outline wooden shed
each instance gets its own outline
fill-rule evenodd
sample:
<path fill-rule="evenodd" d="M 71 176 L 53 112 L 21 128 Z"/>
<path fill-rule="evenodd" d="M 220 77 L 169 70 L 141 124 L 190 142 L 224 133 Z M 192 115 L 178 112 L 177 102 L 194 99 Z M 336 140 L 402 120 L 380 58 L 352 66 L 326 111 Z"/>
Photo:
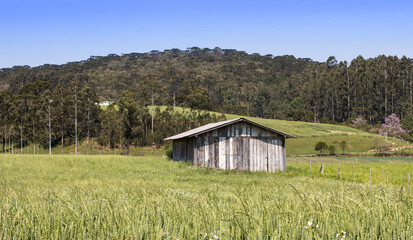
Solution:
<path fill-rule="evenodd" d="M 165 139 L 173 141 L 173 160 L 190 162 L 195 165 L 200 166 L 221 169 L 233 169 L 253 171 L 267 171 L 271 172 L 279 170 L 285 171 L 286 167 L 285 139 L 293 136 L 281 132 L 254 122 L 244 118 L 239 118 L 205 125 L 179 134 Z"/>

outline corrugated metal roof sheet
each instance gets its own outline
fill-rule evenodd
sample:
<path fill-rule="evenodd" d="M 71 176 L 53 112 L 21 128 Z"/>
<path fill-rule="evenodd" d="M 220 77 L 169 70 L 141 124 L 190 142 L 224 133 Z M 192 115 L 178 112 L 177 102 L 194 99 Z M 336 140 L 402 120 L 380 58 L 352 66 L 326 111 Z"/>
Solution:
<path fill-rule="evenodd" d="M 271 132 L 273 132 L 284 136 L 287 138 L 291 138 L 295 137 L 287 134 L 273 129 L 257 123 L 244 118 L 238 118 L 236 119 L 228 120 L 209 124 L 196 128 L 190 130 L 170 137 L 163 139 L 166 140 L 174 140 L 183 138 L 190 137 L 197 135 L 217 129 L 234 123 L 243 121 L 265 129 Z"/>

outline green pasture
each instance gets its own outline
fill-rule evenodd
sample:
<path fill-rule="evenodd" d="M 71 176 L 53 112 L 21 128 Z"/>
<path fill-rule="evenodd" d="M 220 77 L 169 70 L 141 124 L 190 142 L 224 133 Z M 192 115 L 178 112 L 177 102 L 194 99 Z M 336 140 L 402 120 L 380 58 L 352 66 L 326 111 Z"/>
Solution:
<path fill-rule="evenodd" d="M 213 239 L 337 239 L 337 234 L 344 231 L 347 239 L 413 239 L 413 190 L 403 185 L 391 184 L 387 186 L 380 183 L 371 185 L 358 182 L 339 180 L 327 176 L 321 177 L 304 169 L 293 167 L 294 159 L 289 159 L 288 171 L 273 173 L 255 173 L 217 170 L 194 167 L 187 164 L 174 162 L 161 157 L 106 156 L 37 155 L 0 155 L 0 239 Z M 408 163 L 394 163 L 386 165 L 400 169 L 409 167 Z M 331 161 L 351 161 L 351 159 L 331 159 Z M 331 167 L 326 167 L 325 175 L 329 175 Z M 380 163 L 363 163 L 367 166 Z M 302 165 L 308 159 L 300 159 Z M 335 165 L 331 163 L 332 173 Z"/>
<path fill-rule="evenodd" d="M 389 157 L 385 158 L 375 157 L 365 157 L 357 158 L 353 157 L 349 158 L 345 157 L 289 157 L 287 160 L 287 167 L 292 171 L 312 177 L 316 177 L 338 179 L 338 175 L 339 163 L 340 165 L 340 180 L 353 181 L 353 165 L 354 167 L 354 182 L 370 183 L 370 169 L 371 171 L 371 183 L 386 185 L 387 183 L 386 179 L 388 173 L 388 184 L 404 186 L 408 187 L 408 174 L 411 173 L 411 180 L 413 180 L 413 158 L 409 157 Z M 321 166 L 324 161 L 324 174 L 321 174 Z M 311 171 L 310 168 L 310 160 L 311 162 Z"/>
<path fill-rule="evenodd" d="M 314 123 L 295 121 L 291 121 L 275 119 L 267 119 L 251 117 L 242 116 L 240 115 L 226 114 L 226 119 L 233 119 L 241 117 L 246 118 L 253 121 L 261 124 L 289 134 L 298 137 L 317 137 L 329 135 L 353 135 L 374 136 L 378 135 L 368 133 L 357 129 L 345 126 L 339 125 L 328 124 Z M 189 108 L 175 107 L 175 111 L 183 112 L 187 112 L 190 110 Z M 166 109 L 166 106 L 160 106 L 161 111 Z M 221 113 L 214 112 L 210 112 L 218 115 Z"/>
<path fill-rule="evenodd" d="M 319 154 L 319 152 L 315 150 L 315 146 L 317 142 L 322 141 L 326 142 L 328 145 L 332 145 L 336 147 L 336 154 L 343 154 L 342 150 L 339 145 L 340 142 L 345 141 L 347 145 L 344 152 L 345 154 L 352 153 L 365 153 L 382 145 L 386 144 L 390 146 L 395 145 L 401 145 L 406 143 L 400 142 L 393 143 L 389 142 L 386 143 L 384 138 L 376 136 L 374 137 L 362 135 L 358 136 L 349 135 L 345 136 L 335 136 L 331 135 L 329 136 L 316 137 L 312 138 L 311 137 L 301 138 L 291 138 L 286 140 L 286 154 L 290 156 L 308 154 Z M 325 152 L 328 153 L 327 149 Z"/>
<path fill-rule="evenodd" d="M 316 143 L 320 141 L 324 141 L 329 145 L 336 145 L 337 153 L 342 153 L 341 149 L 338 147 L 338 143 L 345 140 L 349 147 L 345 151 L 345 153 L 366 153 L 371 150 L 386 145 L 396 147 L 404 147 L 408 146 L 413 147 L 408 142 L 399 140 L 400 139 L 389 138 L 386 140 L 384 136 L 369 133 L 353 128 L 346 126 L 330 124 L 313 123 L 305 122 L 280 120 L 276 119 L 266 119 L 242 116 L 238 115 L 226 114 L 226 119 L 233 119 L 243 117 L 272 128 L 289 134 L 297 137 L 293 139 L 287 139 L 287 155 L 293 156 L 297 155 L 314 154 L 318 153 L 314 149 Z M 176 107 L 174 111 L 185 112 L 189 112 L 189 108 Z M 160 106 L 160 110 L 165 110 L 167 106 Z M 413 151 L 406 148 L 406 152 Z M 219 113 L 214 113 L 218 115 Z"/>

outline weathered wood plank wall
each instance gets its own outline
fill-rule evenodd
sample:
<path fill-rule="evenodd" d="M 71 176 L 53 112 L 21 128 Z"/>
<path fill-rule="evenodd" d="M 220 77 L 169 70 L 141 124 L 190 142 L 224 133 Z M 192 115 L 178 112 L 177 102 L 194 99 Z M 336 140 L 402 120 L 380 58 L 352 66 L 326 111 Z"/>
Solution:
<path fill-rule="evenodd" d="M 234 169 L 254 171 L 270 171 L 285 170 L 285 137 L 244 122 L 240 122 L 190 138 L 174 140 L 173 145 L 174 161 L 189 161 L 198 166 L 223 169 Z"/>

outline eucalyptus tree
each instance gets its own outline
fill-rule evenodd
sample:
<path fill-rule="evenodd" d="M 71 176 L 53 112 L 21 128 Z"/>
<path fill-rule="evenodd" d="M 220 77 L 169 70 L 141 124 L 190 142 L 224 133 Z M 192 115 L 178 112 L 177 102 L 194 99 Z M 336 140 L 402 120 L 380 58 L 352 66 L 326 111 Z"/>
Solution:
<path fill-rule="evenodd" d="M 94 89 L 89 86 L 85 86 L 81 91 L 79 95 L 80 99 L 79 108 L 79 112 L 80 120 L 79 122 L 81 134 L 82 137 L 86 137 L 87 149 L 87 155 L 89 155 L 90 141 L 90 137 L 96 137 L 99 131 L 99 112 L 100 114 L 99 100 Z"/>
<path fill-rule="evenodd" d="M 68 98 L 69 93 L 68 89 L 64 88 L 62 84 L 58 84 L 56 88 L 54 89 L 52 99 L 52 105 L 54 112 L 52 121 L 54 124 L 54 131 L 56 136 L 59 136 L 61 149 L 61 154 L 64 154 L 64 149 L 65 137 L 69 135 L 71 131 L 70 131 L 72 124 L 71 125 L 72 120 L 71 117 L 72 115 L 70 110 L 73 109 L 70 107 L 71 103 L 69 96 Z"/>
<path fill-rule="evenodd" d="M 126 140 L 126 149 L 129 153 L 129 148 L 131 141 L 137 138 L 141 138 L 142 142 L 146 132 L 145 125 L 145 120 L 148 113 L 148 109 L 139 104 L 135 97 L 133 93 L 129 91 L 124 91 L 118 103 L 119 111 L 121 116 L 121 120 L 123 129 L 123 135 Z"/>
<path fill-rule="evenodd" d="M 10 131 L 13 118 L 12 109 L 13 96 L 11 92 L 9 91 L 0 91 L 0 120 L 1 124 L 3 127 L 3 131 L 1 135 L 2 137 L 2 151 L 4 154 L 7 142 L 9 142 L 9 147 L 8 151 L 10 152 L 10 145 L 11 131 Z"/>

